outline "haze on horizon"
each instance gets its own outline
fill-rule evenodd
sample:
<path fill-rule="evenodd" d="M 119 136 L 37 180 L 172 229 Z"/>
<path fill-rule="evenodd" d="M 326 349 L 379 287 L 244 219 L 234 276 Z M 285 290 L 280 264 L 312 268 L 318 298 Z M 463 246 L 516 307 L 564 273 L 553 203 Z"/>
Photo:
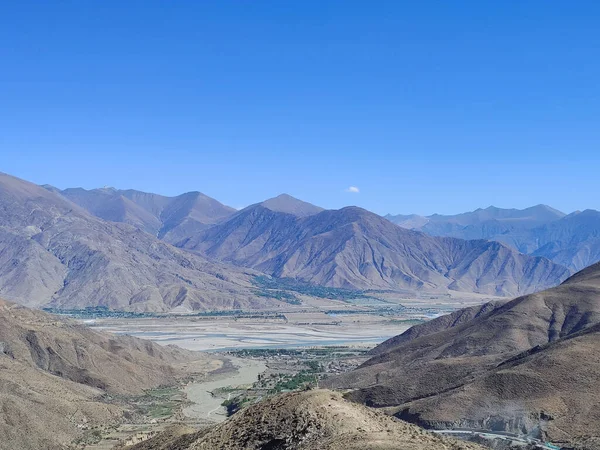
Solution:
<path fill-rule="evenodd" d="M 500 3 L 379 2 L 377 8 L 355 1 L 281 3 L 232 1 L 170 4 L 155 1 L 42 4 L 24 1 L 5 5 L 0 23 L 0 123 L 0 170 L 40 184 L 91 189 L 107 185 L 171 195 L 197 190 L 237 208 L 285 193 L 328 209 L 354 204 L 378 213 L 453 214 L 493 205 L 512 209 L 544 203 L 567 213 L 588 208 L 599 209 L 597 183 L 600 101 L 597 21 L 600 5 L 589 0 L 573 5 L 541 1 Z"/>

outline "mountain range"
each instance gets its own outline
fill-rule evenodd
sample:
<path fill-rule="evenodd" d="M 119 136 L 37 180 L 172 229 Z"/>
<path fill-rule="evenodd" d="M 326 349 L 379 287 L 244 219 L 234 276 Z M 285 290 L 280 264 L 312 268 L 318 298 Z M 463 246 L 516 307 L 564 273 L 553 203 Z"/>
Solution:
<path fill-rule="evenodd" d="M 520 295 L 556 285 L 570 274 L 568 269 L 545 258 L 523 254 L 502 243 L 431 236 L 426 233 L 404 229 L 377 215 L 357 207 L 326 210 L 284 194 L 237 211 L 197 192 L 168 197 L 138 191 L 109 188 L 86 190 L 77 188 L 61 190 L 48 186 L 41 187 L 5 174 L 0 175 L 0 296 L 35 307 L 79 308 L 90 306 L 104 306 L 114 309 L 156 312 L 277 307 L 281 302 L 260 292 L 253 283 L 256 276 L 264 274 L 277 278 L 291 278 L 316 285 L 357 290 L 399 290 L 404 289 L 441 292 L 453 290 L 503 296 Z"/>
<path fill-rule="evenodd" d="M 552 286 L 569 274 L 566 269 L 544 258 L 535 258 L 520 254 L 507 246 L 494 242 L 433 237 L 426 234 L 400 228 L 378 215 L 357 207 L 348 207 L 338 210 L 326 210 L 301 216 L 273 210 L 263 204 L 256 204 L 238 212 L 227 220 L 177 243 L 182 248 L 226 262 L 245 267 L 250 267 L 278 278 L 293 278 L 320 285 L 352 289 L 402 289 L 433 290 L 450 289 L 496 295 L 516 295 Z"/>
<path fill-rule="evenodd" d="M 217 223 L 232 214 L 235 210 L 199 192 L 190 192 L 174 197 L 170 197 L 133 190 L 119 190 L 111 187 L 106 188 L 87 190 L 80 188 L 71 188 L 62 190 L 46 185 L 46 189 L 56 192 L 82 207 L 95 216 L 108 221 L 126 223 L 135 226 L 168 242 L 175 242 L 195 232 Z"/>
<path fill-rule="evenodd" d="M 132 225 L 101 220 L 59 194 L 11 176 L 0 173 L 0 295 L 9 300 L 35 307 L 49 306 L 61 308 L 78 308 L 101 305 L 114 309 L 141 311 L 162 311 L 255 308 L 277 305 L 277 301 L 255 295 L 251 282 L 254 275 L 251 270 L 227 266 L 179 249 Z"/>
<path fill-rule="evenodd" d="M 435 214 L 430 216 L 408 215 L 386 215 L 387 219 L 404 228 L 421 231 L 434 236 L 454 237 L 464 239 L 483 239 L 501 242 L 529 255 L 546 257 L 574 271 L 578 271 L 600 260 L 600 212 L 593 210 L 577 211 L 568 215 L 545 205 L 539 205 L 521 210 L 490 207 L 456 215 L 443 215 Z"/>
<path fill-rule="evenodd" d="M 468 308 L 414 327 L 404 333 L 381 344 L 372 351 L 373 357 L 356 370 L 327 381 L 326 386 L 353 390 L 346 397 L 355 401 L 384 409 L 400 418 L 428 427 L 439 428 L 463 427 L 532 434 L 567 448 L 596 449 L 600 444 L 600 379 L 597 375 L 600 370 L 600 264 L 596 264 L 574 275 L 558 287 L 505 302 L 495 302 Z"/>

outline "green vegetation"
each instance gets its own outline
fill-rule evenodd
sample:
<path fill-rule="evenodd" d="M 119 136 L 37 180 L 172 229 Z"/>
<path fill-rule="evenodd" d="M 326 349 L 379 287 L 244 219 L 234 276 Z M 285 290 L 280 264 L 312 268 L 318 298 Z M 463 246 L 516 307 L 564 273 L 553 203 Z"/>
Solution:
<path fill-rule="evenodd" d="M 180 391 L 177 387 L 163 387 L 146 391 L 142 396 L 133 399 L 132 403 L 136 405 L 136 412 L 152 419 L 158 419 L 167 418 L 173 415 L 175 411 L 182 403 L 184 399 Z"/>
<path fill-rule="evenodd" d="M 290 278 L 272 278 L 265 276 L 256 276 L 252 281 L 254 285 L 263 289 L 286 291 L 292 291 L 297 293 L 314 297 L 341 300 L 364 299 L 371 298 L 362 291 L 344 289 L 327 287 L 314 285 L 309 283 Z"/>
<path fill-rule="evenodd" d="M 354 354 L 362 354 L 368 351 L 367 349 L 355 348 L 347 346 L 328 346 L 326 347 L 313 347 L 300 349 L 296 348 L 284 349 L 279 349 L 275 348 L 271 349 L 247 349 L 233 350 L 226 353 L 230 355 L 240 357 L 263 358 L 286 356 L 302 356 L 323 357 Z"/>
<path fill-rule="evenodd" d="M 276 299 L 293 305 L 302 305 L 301 301 L 293 294 L 289 292 L 281 290 L 268 290 L 264 289 L 260 290 L 254 291 L 255 294 L 261 297 L 270 298 Z"/>
<path fill-rule="evenodd" d="M 231 416 L 244 407 L 248 404 L 252 402 L 252 398 L 242 395 L 240 396 L 234 397 L 223 401 L 221 405 L 225 407 L 227 411 L 227 416 Z"/>
<path fill-rule="evenodd" d="M 425 322 L 424 320 L 418 319 L 391 319 L 390 318 L 389 323 L 397 324 L 408 325 L 412 326 L 421 324 Z"/>
<path fill-rule="evenodd" d="M 102 439 L 103 434 L 101 429 L 94 427 L 95 428 L 85 430 L 81 436 L 72 443 L 79 448 L 82 446 L 86 447 L 90 445 L 98 444 Z"/>
<path fill-rule="evenodd" d="M 141 318 L 158 317 L 162 315 L 154 313 L 140 313 L 128 311 L 122 311 L 112 310 L 105 306 L 96 306 L 94 307 L 88 307 L 81 309 L 70 309 L 48 308 L 43 308 L 44 311 L 52 314 L 73 316 L 74 317 L 84 319 L 109 318 Z"/>
<path fill-rule="evenodd" d="M 280 379 L 273 388 L 269 390 L 269 394 L 274 394 L 286 391 L 293 391 L 316 386 L 318 381 L 318 375 L 310 371 L 303 371 L 293 375 L 279 374 Z"/>

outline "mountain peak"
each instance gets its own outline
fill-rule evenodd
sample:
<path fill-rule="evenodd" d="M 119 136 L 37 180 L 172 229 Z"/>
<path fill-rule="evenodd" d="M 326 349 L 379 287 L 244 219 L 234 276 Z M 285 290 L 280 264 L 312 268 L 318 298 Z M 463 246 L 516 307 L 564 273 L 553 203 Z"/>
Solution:
<path fill-rule="evenodd" d="M 306 217 L 317 214 L 324 209 L 315 205 L 305 202 L 285 193 L 284 193 L 272 198 L 268 199 L 260 203 L 261 206 L 276 212 L 281 212 L 291 214 L 300 217 Z"/>

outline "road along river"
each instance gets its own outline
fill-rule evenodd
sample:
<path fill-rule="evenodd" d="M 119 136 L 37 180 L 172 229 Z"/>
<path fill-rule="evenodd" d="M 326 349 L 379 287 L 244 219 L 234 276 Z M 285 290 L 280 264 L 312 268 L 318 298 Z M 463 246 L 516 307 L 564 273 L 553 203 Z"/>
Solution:
<path fill-rule="evenodd" d="M 192 383 L 184 389 L 188 399 L 193 404 L 183 409 L 183 414 L 188 417 L 194 419 L 213 423 L 220 422 L 226 419 L 226 408 L 221 405 L 224 399 L 218 396 L 214 396 L 212 392 L 221 388 L 250 385 L 257 381 L 259 374 L 266 370 L 266 365 L 261 361 L 227 357 L 236 368 L 235 371 L 227 374 L 217 375 L 214 379 L 196 383 Z"/>

